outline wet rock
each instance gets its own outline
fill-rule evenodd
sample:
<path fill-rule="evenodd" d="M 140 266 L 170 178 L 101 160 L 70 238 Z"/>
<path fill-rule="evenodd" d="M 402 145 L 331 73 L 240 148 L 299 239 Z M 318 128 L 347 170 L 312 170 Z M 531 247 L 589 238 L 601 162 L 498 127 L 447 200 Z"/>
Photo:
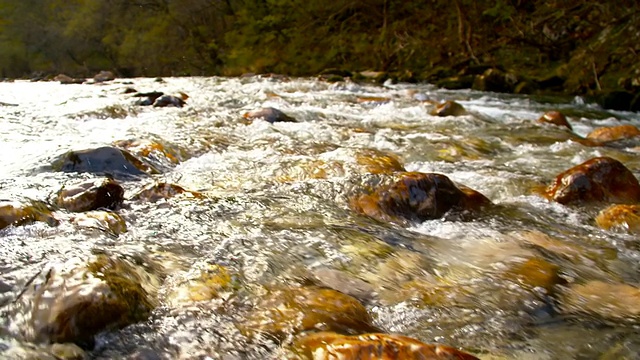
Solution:
<path fill-rule="evenodd" d="M 406 336 L 391 334 L 372 333 L 353 336 L 347 336 L 331 332 L 320 332 L 297 338 L 293 346 L 293 351 L 303 359 L 316 360 L 347 359 L 409 360 L 428 359 L 436 360 L 440 359 L 479 360 L 474 356 L 445 345 L 427 344 Z"/>
<path fill-rule="evenodd" d="M 587 135 L 587 139 L 592 140 L 598 143 L 607 143 L 627 139 L 635 138 L 640 136 L 640 129 L 632 125 L 619 125 L 621 126 L 607 127 L 603 127 L 595 129 Z"/>
<path fill-rule="evenodd" d="M 128 87 L 121 93 L 126 94 L 137 93 L 139 92 L 135 89 L 131 87 Z"/>
<path fill-rule="evenodd" d="M 136 105 L 146 106 L 150 106 L 154 104 L 156 100 L 157 99 L 164 95 L 164 93 L 162 92 L 152 91 L 154 92 L 138 93 L 133 96 L 136 97 L 143 98 L 135 102 Z"/>
<path fill-rule="evenodd" d="M 349 274 L 338 270 L 326 268 L 321 268 L 310 271 L 310 280 L 319 286 L 330 288 L 355 298 L 361 301 L 368 301 L 374 298 L 375 291 L 372 285 Z"/>
<path fill-rule="evenodd" d="M 365 149 L 356 153 L 356 161 L 359 165 L 364 166 L 366 171 L 373 174 L 391 174 L 395 172 L 401 172 L 405 171 L 404 167 L 394 155 L 384 153 L 380 151 L 371 149 Z"/>
<path fill-rule="evenodd" d="M 160 173 L 157 170 L 147 166 L 127 151 L 108 146 L 97 148 L 74 151 L 70 151 L 60 156 L 53 162 L 52 166 L 55 171 L 85 173 L 91 173 L 101 175 L 107 175 L 117 179 L 126 179 L 137 178 L 148 173 Z"/>
<path fill-rule="evenodd" d="M 17 311 L 23 315 L 13 320 L 25 322 L 21 324 L 15 324 L 26 340 L 38 343 L 64 343 L 71 342 L 84 347 L 92 345 L 94 336 L 101 331 L 123 327 L 146 318 L 156 303 L 150 291 L 153 287 L 147 282 L 153 276 L 142 268 L 123 258 L 101 254 L 91 258 L 88 263 L 76 257 L 61 265 L 55 265 L 25 290 L 17 303 Z"/>
<path fill-rule="evenodd" d="M 468 114 L 462 105 L 454 101 L 449 100 L 444 102 L 437 105 L 435 109 L 431 113 L 431 115 L 436 116 L 444 117 L 449 116 L 459 116 Z"/>
<path fill-rule="evenodd" d="M 188 158 L 190 155 L 186 149 L 165 142 L 143 139 L 130 139 L 113 142 L 113 146 L 127 151 L 146 164 L 147 167 L 164 171 L 169 171 L 178 164 Z"/>
<path fill-rule="evenodd" d="M 609 157 L 598 157 L 571 168 L 557 176 L 554 183 L 547 188 L 546 193 L 547 197 L 561 204 L 568 204 L 602 202 L 627 204 L 640 202 L 640 185 L 634 175 L 621 162 Z"/>
<path fill-rule="evenodd" d="M 186 93 L 180 92 L 178 96 L 170 95 L 163 95 L 156 99 L 153 103 L 153 107 L 182 107 L 186 104 L 186 100 L 190 97 Z"/>
<path fill-rule="evenodd" d="M 538 249 L 544 253 L 569 260 L 575 263 L 584 263 L 586 258 L 594 261 L 607 260 L 617 259 L 617 252 L 615 248 L 611 247 L 605 247 L 601 249 L 584 247 L 584 246 L 559 239 L 551 237 L 548 235 L 538 231 L 526 231 L 514 235 L 528 245 Z"/>
<path fill-rule="evenodd" d="M 597 316 L 605 320 L 640 323 L 640 288 L 626 284 L 620 283 L 608 283 L 600 281 L 590 281 L 583 284 L 574 284 L 564 293 L 561 299 L 561 307 L 565 313 L 577 313 L 593 315 Z"/>
<path fill-rule="evenodd" d="M 210 300 L 217 298 L 222 298 L 226 297 L 233 292 L 238 282 L 232 275 L 226 267 L 219 265 L 208 265 L 204 268 L 196 269 L 185 276 L 177 285 L 177 289 L 170 294 L 168 301 L 172 304 L 177 305 Z"/>
<path fill-rule="evenodd" d="M 438 87 L 450 90 L 468 89 L 471 88 L 475 79 L 475 75 L 466 75 L 460 76 L 448 77 L 437 81 L 436 84 Z"/>
<path fill-rule="evenodd" d="M 640 205 L 621 205 L 619 204 L 610 206 L 600 211 L 595 220 L 598 226 L 606 230 L 613 229 L 619 230 L 633 234 L 640 234 Z"/>
<path fill-rule="evenodd" d="M 573 130 L 567 119 L 565 115 L 558 111 L 548 111 L 541 117 L 536 121 L 539 123 L 544 123 L 551 124 L 568 128 L 569 130 Z"/>
<path fill-rule="evenodd" d="M 549 294 L 555 285 L 567 283 L 566 281 L 559 276 L 559 266 L 558 266 L 538 257 L 533 257 L 521 263 L 516 264 L 505 273 L 506 278 L 518 283 L 527 288 L 544 288 Z"/>
<path fill-rule="evenodd" d="M 274 290 L 265 295 L 256 307 L 254 313 L 250 314 L 240 328 L 242 332 L 249 336 L 266 333 L 281 339 L 293 334 L 310 330 L 335 331 L 342 333 L 357 333 L 378 331 L 372 324 L 372 320 L 365 307 L 358 301 L 352 297 L 334 290 L 311 287 Z"/>
<path fill-rule="evenodd" d="M 101 71 L 93 77 L 93 80 L 97 83 L 102 82 L 111 81 L 115 79 L 115 75 L 113 72 L 105 70 Z"/>
<path fill-rule="evenodd" d="M 396 221 L 404 219 L 410 221 L 422 221 L 441 218 L 450 211 L 454 212 L 475 211 L 492 203 L 485 196 L 472 189 L 466 187 L 462 189 L 452 182 L 449 178 L 442 174 L 410 172 L 401 174 L 399 180 L 389 186 L 383 186 L 377 189 L 371 194 L 362 195 L 351 199 L 351 206 L 356 211 L 382 221 Z"/>
<path fill-rule="evenodd" d="M 101 179 L 99 180 L 91 181 L 78 184 L 68 187 L 63 187 L 57 194 L 56 205 L 73 212 L 81 212 L 95 210 L 102 208 L 114 210 L 124 201 L 124 190 L 121 185 L 112 179 Z"/>
<path fill-rule="evenodd" d="M 183 195 L 192 198 L 202 198 L 203 196 L 201 193 L 187 190 L 180 186 L 175 184 L 165 183 L 160 182 L 148 185 L 131 197 L 131 200 L 140 200 L 152 202 L 156 202 L 162 199 L 168 199 L 179 195 Z"/>
<path fill-rule="evenodd" d="M 76 79 L 64 74 L 59 74 L 53 78 L 54 81 L 58 81 L 62 84 L 80 84 L 84 83 L 85 79 Z"/>
<path fill-rule="evenodd" d="M 482 91 L 506 93 L 512 93 L 517 82 L 515 75 L 506 73 L 498 69 L 490 68 L 485 71 L 482 75 L 478 75 L 473 82 L 472 89 Z"/>
<path fill-rule="evenodd" d="M 262 119 L 270 123 L 283 122 L 296 122 L 296 119 L 290 116 L 279 110 L 272 107 L 264 108 L 248 112 L 243 115 L 244 119 L 251 120 Z"/>
<path fill-rule="evenodd" d="M 84 360 L 89 358 L 83 349 L 72 343 L 68 343 L 62 344 L 57 343 L 51 345 L 50 351 L 54 355 L 59 359 L 64 360 Z"/>
<path fill-rule="evenodd" d="M 0 201 L 0 229 L 13 225 L 17 226 L 37 221 L 45 222 L 51 226 L 57 226 L 59 222 L 52 216 L 51 212 L 45 204 L 35 201 L 30 204 L 21 203 L 16 201 Z"/>
<path fill-rule="evenodd" d="M 114 212 L 104 211 L 89 211 L 73 216 L 70 221 L 80 227 L 98 229 L 105 231 L 107 231 L 112 234 L 117 235 L 127 232 L 127 227 L 126 222 L 122 216 Z"/>

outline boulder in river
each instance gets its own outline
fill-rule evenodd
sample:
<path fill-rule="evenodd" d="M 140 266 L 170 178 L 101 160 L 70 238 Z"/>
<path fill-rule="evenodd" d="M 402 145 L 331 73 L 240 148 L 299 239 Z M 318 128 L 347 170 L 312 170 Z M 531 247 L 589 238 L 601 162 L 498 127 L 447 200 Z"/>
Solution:
<path fill-rule="evenodd" d="M 142 99 L 136 101 L 135 104 L 137 105 L 146 106 L 150 106 L 154 104 L 156 100 L 157 99 L 164 95 L 164 93 L 163 92 L 153 91 L 154 92 L 138 93 L 132 96 L 140 98 Z"/>
<path fill-rule="evenodd" d="M 600 211 L 595 220 L 598 226 L 604 229 L 614 229 L 633 234 L 640 234 L 640 205 L 636 205 L 614 204 Z"/>
<path fill-rule="evenodd" d="M 248 112 L 243 115 L 244 119 L 251 120 L 262 119 L 270 123 L 283 122 L 296 122 L 296 119 L 286 114 L 280 110 L 276 109 L 272 107 L 267 107 Z"/>
<path fill-rule="evenodd" d="M 147 175 L 147 173 L 159 173 L 156 169 L 151 168 L 143 163 L 138 159 L 127 151 L 108 146 L 99 147 L 99 148 L 71 151 L 60 156 L 53 162 L 52 166 L 54 171 L 85 173 L 91 173 L 101 175 L 108 175 L 117 179 L 129 179 Z"/>
<path fill-rule="evenodd" d="M 554 125 L 569 128 L 567 129 L 572 130 L 572 126 L 569 123 L 565 115 L 558 111 L 548 111 L 541 116 L 537 121 L 539 123 L 553 124 Z"/>
<path fill-rule="evenodd" d="M 84 83 L 85 79 L 79 79 L 73 78 L 65 74 L 59 74 L 52 79 L 55 81 L 59 81 L 61 85 L 62 84 L 80 84 Z"/>
<path fill-rule="evenodd" d="M 381 221 L 423 221 L 441 218 L 449 212 L 455 212 L 474 211 L 491 204 L 490 200 L 480 193 L 465 186 L 458 186 L 446 176 L 442 174 L 430 173 L 409 172 L 402 173 L 396 182 L 388 186 L 381 186 L 372 193 L 352 198 L 351 203 L 353 209 Z"/>
<path fill-rule="evenodd" d="M 186 104 L 186 100 L 190 97 L 186 93 L 180 92 L 178 96 L 170 95 L 163 95 L 156 99 L 153 103 L 153 107 L 182 107 Z"/>
<path fill-rule="evenodd" d="M 610 283 L 597 280 L 593 280 L 580 284 L 574 284 L 563 293 L 560 306 L 564 313 L 576 313 L 594 315 L 606 321 L 611 321 L 615 323 L 626 322 L 636 324 L 640 324 L 640 288 L 630 285 L 622 283 Z"/>
<path fill-rule="evenodd" d="M 121 204 L 124 199 L 124 188 L 113 179 L 101 179 L 99 180 L 91 181 L 78 184 L 68 187 L 64 187 L 58 192 L 55 204 L 72 212 L 79 212 L 95 210 L 102 208 L 114 210 Z"/>
<path fill-rule="evenodd" d="M 305 359 L 314 360 L 322 360 L 343 359 L 412 360 L 424 359 L 435 360 L 455 359 L 460 360 L 478 360 L 477 357 L 448 346 L 437 344 L 426 344 L 410 337 L 393 334 L 370 333 L 353 336 L 347 336 L 332 332 L 320 332 L 302 336 L 296 339 L 293 346 L 293 352 Z"/>
<path fill-rule="evenodd" d="M 115 79 L 115 75 L 114 73 L 110 71 L 103 70 L 96 74 L 93 78 L 96 83 L 102 82 L 111 81 Z"/>
<path fill-rule="evenodd" d="M 569 169 L 557 176 L 553 184 L 546 189 L 546 197 L 562 204 L 590 203 L 599 202 L 629 204 L 640 202 L 640 185 L 631 171 L 618 161 L 609 157 L 597 157 Z"/>
<path fill-rule="evenodd" d="M 598 143 L 604 144 L 620 140 L 629 139 L 633 138 L 640 137 L 640 129 L 633 125 L 628 124 L 626 125 L 622 125 L 610 127 L 601 127 L 595 129 L 587 135 L 587 139 L 592 140 Z"/>
<path fill-rule="evenodd" d="M 143 139 L 128 139 L 114 142 L 113 145 L 116 147 L 127 151 L 144 163 L 150 168 L 156 169 L 160 171 L 168 171 L 184 160 L 191 156 L 188 150 L 179 146 L 167 143 L 168 142 Z"/>
<path fill-rule="evenodd" d="M 149 291 L 154 288 L 149 281 L 154 276 L 141 267 L 123 258 L 101 254 L 91 257 L 87 262 L 78 258 L 72 259 L 61 265 L 55 265 L 28 287 L 17 301 L 17 310 L 22 313 L 24 318 L 19 318 L 26 323 L 16 325 L 26 340 L 39 343 L 59 343 L 72 342 L 85 347 L 91 347 L 94 335 L 102 331 L 122 327 L 146 318 L 155 305 L 156 300 Z"/>
<path fill-rule="evenodd" d="M 300 332 L 313 330 L 330 331 L 355 334 L 365 332 L 378 331 L 365 307 L 356 299 L 350 296 L 331 289 L 311 287 L 290 288 L 273 290 L 266 294 L 241 326 L 240 330 L 249 336 L 266 333 L 281 339 Z"/>
<path fill-rule="evenodd" d="M 23 203 L 15 201 L 6 201 L 0 201 L 0 229 L 13 225 L 16 226 L 38 221 L 45 222 L 51 226 L 55 226 L 58 225 L 58 221 L 52 216 L 51 212 L 45 204 L 35 201 L 30 204 Z"/>
<path fill-rule="evenodd" d="M 450 100 L 446 101 L 436 105 L 435 109 L 431 113 L 431 115 L 436 116 L 444 117 L 451 116 L 457 116 L 466 115 L 467 113 L 465 109 L 462 105 L 457 102 Z"/>

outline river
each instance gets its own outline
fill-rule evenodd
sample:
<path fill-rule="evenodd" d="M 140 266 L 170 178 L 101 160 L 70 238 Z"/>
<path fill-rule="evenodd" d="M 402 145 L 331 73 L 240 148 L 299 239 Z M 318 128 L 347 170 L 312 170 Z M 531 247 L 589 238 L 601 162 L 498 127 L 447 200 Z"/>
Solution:
<path fill-rule="evenodd" d="M 30 302 L 28 289 L 42 282 L 49 268 L 98 253 L 152 259 L 162 266 L 164 276 L 153 285 L 157 303 L 146 318 L 124 327 L 100 332 L 83 356 L 93 359 L 134 358 L 141 359 L 278 359 L 281 343 L 268 336 L 249 337 L 241 330 L 269 286 L 305 286 L 311 281 L 346 291 L 349 277 L 365 288 L 360 300 L 381 332 L 402 334 L 424 342 L 451 345 L 483 359 L 603 359 L 634 358 L 640 351 L 639 318 L 610 316 L 565 303 L 567 288 L 593 280 L 636 286 L 640 280 L 640 243 L 637 235 L 599 228 L 593 220 L 599 208 L 561 205 L 543 198 L 534 189 L 549 185 L 560 172 L 597 156 L 609 156 L 622 162 L 637 178 L 640 174 L 639 148 L 632 146 L 586 146 L 574 140 L 598 127 L 625 124 L 640 125 L 640 114 L 606 111 L 579 98 L 552 98 L 437 89 L 430 85 L 390 84 L 379 86 L 346 82 L 328 83 L 313 78 L 245 77 L 241 78 L 118 79 L 108 83 L 63 85 L 56 82 L 0 82 L 0 146 L 0 199 L 11 201 L 39 201 L 52 205 L 52 197 L 64 186 L 101 176 L 57 171 L 51 165 L 55 158 L 68 151 L 94 148 L 134 139 L 162 144 L 172 155 L 157 161 L 158 174 L 121 181 L 127 199 L 116 212 L 125 220 L 127 231 L 118 233 L 72 221 L 71 213 L 57 208 L 53 215 L 60 225 L 37 222 L 0 229 L 0 358 L 48 358 L 49 347 L 24 335 L 29 324 L 17 302 Z M 471 219 L 447 218 L 400 224 L 375 220 L 352 210 L 349 198 L 355 194 L 384 180 L 366 165 L 377 158 L 396 159 L 407 171 L 440 173 L 485 195 L 500 208 Z M 174 295 L 189 276 L 211 266 L 223 266 L 231 275 L 233 286 L 205 301 L 176 302 Z M 203 197 L 175 197 L 154 202 L 129 200 L 139 189 L 153 182 L 169 182 L 197 192 Z M 126 88 L 190 95 L 183 108 L 140 106 Z M 528 286 L 517 269 L 532 258 L 558 270 L 551 285 Z M 278 108 L 298 121 L 273 123 L 246 119 L 242 114 L 264 107 Z M 433 101 L 456 100 L 469 112 L 462 116 L 432 117 Z M 536 120 L 548 110 L 564 111 L 574 131 L 538 124 Z"/>

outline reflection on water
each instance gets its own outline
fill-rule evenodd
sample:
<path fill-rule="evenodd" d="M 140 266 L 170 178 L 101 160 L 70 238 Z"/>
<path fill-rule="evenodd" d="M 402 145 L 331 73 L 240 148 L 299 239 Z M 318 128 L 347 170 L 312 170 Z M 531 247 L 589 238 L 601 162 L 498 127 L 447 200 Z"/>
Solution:
<path fill-rule="evenodd" d="M 0 229 L 0 350 L 8 359 L 75 351 L 100 360 L 135 355 L 139 358 L 280 358 L 290 356 L 299 332 L 320 328 L 352 335 L 373 331 L 403 334 L 427 343 L 445 343 L 486 359 L 633 358 L 638 350 L 636 326 L 640 323 L 638 237 L 621 229 L 602 230 L 593 219 L 604 206 L 562 206 L 537 195 L 562 171 L 599 155 L 617 159 L 639 177 L 638 144 L 619 146 L 586 146 L 579 139 L 597 127 L 640 123 L 638 114 L 607 112 L 573 99 L 552 103 L 542 99 L 472 92 L 441 91 L 426 85 L 371 86 L 348 83 L 329 84 L 312 79 L 252 78 L 168 78 L 164 84 L 148 79 L 117 80 L 109 84 L 61 85 L 57 83 L 0 82 L 0 101 L 18 105 L 0 107 L 0 197 L 19 205 L 40 201 L 42 213 L 23 225 Z M 394 182 L 394 174 L 401 170 L 440 173 L 487 196 L 496 205 L 465 221 L 455 217 L 417 222 L 384 223 L 353 211 L 350 198 Z M 126 233 L 109 213 L 79 214 L 54 206 L 56 192 L 101 175 L 59 172 L 50 165 L 65 152 L 111 146 L 125 150 L 159 173 L 124 179 L 125 201 L 116 211 L 126 222 Z M 101 311 L 122 311 L 121 322 L 111 323 L 94 339 L 79 338 L 50 324 L 70 323 L 72 314 L 54 310 L 78 298 L 46 298 L 62 286 L 72 290 L 72 278 L 91 280 L 111 299 L 137 297 L 144 306 L 154 303 L 149 317 L 132 317 L 113 299 Z M 186 93 L 190 96 L 184 108 L 154 108 L 135 105 L 136 98 L 123 92 L 128 86 L 142 92 Z M 243 118 L 243 114 L 263 107 L 276 107 L 298 121 L 271 123 Z M 575 131 L 537 124 L 535 120 L 551 108 L 565 111 Z M 457 100 L 468 112 L 458 117 L 431 117 L 434 101 Z M 54 350 L 49 343 L 74 341 L 86 350 L 70 347 Z M 155 182 L 180 185 L 155 187 L 156 195 L 139 191 Z M 120 269 L 124 280 L 111 280 L 108 269 Z M 140 295 L 125 284 L 132 280 L 142 285 Z M 113 265 L 94 265 L 108 257 Z M 354 309 L 341 295 L 358 302 Z M 319 304 L 335 306 L 318 311 Z M 80 260 L 71 271 L 62 270 Z M 95 294 L 95 288 L 77 293 Z M 60 224 L 50 227 L 52 217 Z"/>

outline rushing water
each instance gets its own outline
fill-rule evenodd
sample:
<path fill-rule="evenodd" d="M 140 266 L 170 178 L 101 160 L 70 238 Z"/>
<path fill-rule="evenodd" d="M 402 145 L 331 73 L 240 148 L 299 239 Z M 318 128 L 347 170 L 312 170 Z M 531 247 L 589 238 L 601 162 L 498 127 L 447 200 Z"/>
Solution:
<path fill-rule="evenodd" d="M 17 314 L 7 309 L 34 276 L 53 265 L 100 251 L 162 258 L 169 270 L 158 290 L 160 302 L 147 321 L 100 334 L 88 357 L 101 359 L 120 358 L 137 352 L 139 358 L 277 359 L 277 344 L 269 339 L 248 340 L 238 330 L 263 284 L 291 284 L 319 269 L 335 269 L 369 284 L 376 292 L 364 303 L 381 331 L 404 334 L 428 343 L 436 342 L 456 346 L 485 359 L 613 359 L 639 352 L 637 320 L 603 319 L 577 311 L 563 311 L 561 295 L 521 286 L 509 274 L 513 266 L 529 258 L 540 258 L 558 266 L 565 286 L 594 279 L 636 285 L 640 282 L 638 241 L 635 236 L 599 229 L 592 220 L 597 209 L 565 206 L 542 199 L 533 189 L 548 185 L 557 174 L 594 156 L 611 156 L 621 161 L 638 177 L 640 170 L 639 148 L 588 147 L 572 140 L 567 130 L 534 122 L 547 110 L 561 110 L 568 114 L 575 133 L 583 136 L 596 127 L 640 122 L 639 114 L 604 111 L 579 99 L 549 99 L 464 91 L 443 91 L 428 85 L 398 85 L 378 86 L 347 83 L 330 84 L 313 79 L 247 78 L 167 78 L 163 84 L 147 78 L 101 84 L 63 85 L 52 82 L 0 82 L 0 101 L 14 106 L 0 106 L 0 199 L 48 201 L 61 187 L 93 175 L 55 172 L 49 166 L 55 157 L 68 151 L 97 147 L 128 139 L 152 140 L 181 149 L 181 162 L 147 179 L 121 182 L 129 194 L 154 181 L 167 181 L 204 194 L 204 199 L 173 198 L 158 202 L 130 201 L 120 210 L 129 230 L 120 236 L 63 221 L 55 228 L 41 222 L 0 230 L 0 309 L 4 318 L 0 332 L 0 355 L 20 357 L 20 349 L 36 346 L 21 340 L 14 329 Z M 402 226 L 377 222 L 350 210 L 348 197 L 378 180 L 358 165 L 355 157 L 372 149 L 398 158 L 407 171 L 439 172 L 488 196 L 500 209 L 470 221 L 434 220 Z M 208 264 L 221 264 L 238 276 L 240 292 L 233 307 L 198 303 L 176 307 L 168 299 L 183 277 Z M 190 95 L 184 108 L 157 108 L 134 105 L 135 98 L 122 92 L 129 86 L 141 91 L 185 92 Z M 299 120 L 294 123 L 247 122 L 242 116 L 245 112 L 270 105 Z M 457 100 L 470 114 L 456 117 L 433 117 L 428 100 Z M 525 240 L 531 236 L 555 238 L 558 253 Z"/>

